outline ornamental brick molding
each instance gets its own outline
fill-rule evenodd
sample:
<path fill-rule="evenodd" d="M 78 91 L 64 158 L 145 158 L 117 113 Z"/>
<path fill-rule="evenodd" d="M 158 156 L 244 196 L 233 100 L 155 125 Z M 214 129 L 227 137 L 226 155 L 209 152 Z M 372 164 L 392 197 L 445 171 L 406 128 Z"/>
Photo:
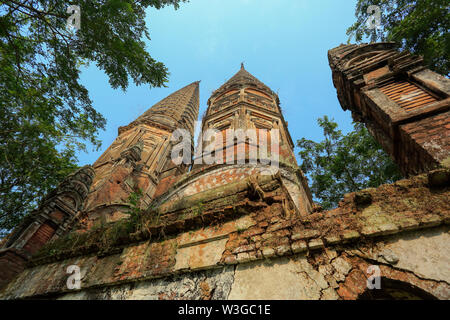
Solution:
<path fill-rule="evenodd" d="M 269 165 L 251 162 L 249 150 L 256 142 L 234 140 L 212 145 L 214 155 L 228 148 L 235 157 L 242 151 L 246 163 L 204 163 L 195 161 L 205 150 L 205 142 L 200 138 L 191 164 L 175 165 L 170 156 L 175 144 L 171 141 L 177 129 L 184 129 L 193 135 L 199 108 L 199 82 L 195 82 L 175 92 L 152 107 L 129 125 L 119 128 L 117 139 L 93 165 L 84 168 L 67 178 L 26 221 L 7 238 L 0 253 L 0 299 L 294 299 L 348 300 L 361 299 L 450 299 L 450 236 L 450 179 L 448 137 L 449 80 L 424 68 L 421 59 L 396 50 L 393 42 L 365 45 L 343 45 L 328 52 L 339 100 L 344 110 L 351 110 L 354 119 L 365 123 L 371 132 L 409 177 L 391 184 L 346 194 L 336 209 L 324 211 L 314 203 L 305 177 L 295 160 L 294 145 L 281 110 L 278 95 L 245 69 L 243 64 L 234 76 L 212 94 L 201 122 L 201 131 L 213 129 L 224 135 L 228 129 L 257 130 L 271 140 L 271 129 L 279 130 L 279 169 L 267 175 Z M 80 289 L 67 288 L 67 266 L 77 266 L 80 271 Z M 370 289 L 366 283 L 373 277 L 368 270 L 379 270 L 381 289 Z M 130 205 L 129 197 L 138 190 L 143 192 L 137 207 Z"/>
<path fill-rule="evenodd" d="M 79 218 L 85 200 L 87 196 L 95 174 L 94 169 L 90 166 L 85 166 L 69 176 L 54 190 L 44 198 L 39 208 L 30 214 L 5 240 L 0 252 L 0 269 L 4 273 L 0 278 L 0 287 L 4 285 L 16 275 L 22 271 L 28 259 L 47 243 L 67 234 L 74 226 Z"/>
<path fill-rule="evenodd" d="M 364 122 L 371 133 L 383 147 L 388 154 L 396 161 L 405 175 L 413 175 L 424 172 L 437 167 L 450 167 L 449 153 L 450 149 L 450 119 L 449 115 L 450 105 L 450 80 L 426 68 L 421 57 L 414 56 L 406 52 L 399 52 L 394 42 L 357 45 L 342 45 L 329 51 L 328 56 L 333 76 L 333 83 L 337 90 L 338 97 L 343 109 L 352 111 L 353 120 Z"/>

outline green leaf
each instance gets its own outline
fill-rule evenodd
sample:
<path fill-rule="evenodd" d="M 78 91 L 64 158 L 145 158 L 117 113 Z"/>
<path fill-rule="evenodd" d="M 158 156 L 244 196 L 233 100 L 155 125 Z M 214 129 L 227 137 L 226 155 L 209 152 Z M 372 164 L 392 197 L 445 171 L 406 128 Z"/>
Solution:
<path fill-rule="evenodd" d="M 302 160 L 301 168 L 311 181 L 310 188 L 316 201 L 320 202 L 323 208 L 330 209 L 337 206 L 338 202 L 342 199 L 344 194 L 371 187 L 376 187 L 382 184 L 394 182 L 402 177 L 395 163 L 384 152 L 362 123 L 354 123 L 354 130 L 345 135 L 338 129 L 337 123 L 325 116 L 318 119 L 318 124 L 323 129 L 324 141 L 316 142 L 303 138 L 297 141 L 297 145 L 300 149 L 299 154 Z"/>

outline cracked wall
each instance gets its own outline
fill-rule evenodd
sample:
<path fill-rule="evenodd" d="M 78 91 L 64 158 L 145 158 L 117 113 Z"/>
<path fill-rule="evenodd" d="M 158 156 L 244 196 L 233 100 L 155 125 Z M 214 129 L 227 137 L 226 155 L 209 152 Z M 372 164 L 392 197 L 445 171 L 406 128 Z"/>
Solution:
<path fill-rule="evenodd" d="M 59 295 L 57 299 L 84 299 L 155 300 L 159 299 L 216 300 L 258 300 L 262 299 L 273 300 L 321 300 L 358 299 L 367 289 L 366 281 L 370 274 L 366 272 L 369 265 L 380 265 L 381 277 L 404 283 L 420 289 L 438 299 L 450 299 L 450 276 L 448 268 L 448 259 L 450 255 L 449 228 L 445 226 L 393 236 L 389 238 L 360 244 L 345 244 L 332 248 L 325 247 L 319 250 L 291 256 L 256 261 L 230 266 L 221 267 L 209 270 L 193 272 L 117 286 L 85 290 L 78 292 Z"/>
<path fill-rule="evenodd" d="M 65 294 L 57 297 L 57 299 L 64 300 L 83 300 L 87 299 L 116 300 L 208 300 L 222 300 L 227 299 L 233 282 L 234 272 L 234 267 L 228 265 L 228 267 L 183 275 L 178 275 L 162 279 L 153 280 L 113 287 L 95 289 Z"/>
<path fill-rule="evenodd" d="M 450 209 L 448 199 L 449 170 L 442 169 L 417 177 L 346 195 L 337 209 L 301 216 L 289 211 L 289 198 L 280 178 L 275 176 L 252 180 L 257 186 L 244 182 L 223 191 L 220 208 L 207 202 L 203 204 L 204 211 L 194 217 L 204 219 L 220 214 L 224 219 L 208 220 L 206 225 L 192 224 L 182 220 L 167 221 L 179 227 L 169 228 L 171 224 L 166 225 L 166 238 L 148 237 L 131 238 L 109 250 L 94 245 L 103 238 L 98 238 L 92 245 L 84 246 L 86 241 L 68 243 L 72 250 L 53 253 L 55 241 L 6 287 L 0 291 L 0 298 L 7 299 L 47 298 L 62 297 L 70 298 L 137 299 L 356 299 L 367 294 L 367 270 L 370 265 L 379 265 L 383 282 L 396 285 L 401 284 L 404 288 L 395 292 L 414 291 L 415 296 L 428 296 L 440 299 L 450 299 L 448 263 L 450 254 L 449 235 Z M 82 290 L 78 294 L 65 287 L 68 276 L 66 270 L 69 265 L 78 265 L 82 273 Z M 183 218 L 185 210 L 191 210 L 189 203 L 196 203 L 196 198 L 179 204 L 173 203 L 167 210 L 176 210 Z M 194 283 L 192 290 L 187 290 L 182 279 L 191 279 Z M 199 199 L 205 199 L 213 193 L 197 195 Z M 242 195 L 246 199 L 237 201 L 236 194 Z M 227 199 L 235 199 L 231 205 Z M 257 198 L 254 188 L 259 190 Z"/>

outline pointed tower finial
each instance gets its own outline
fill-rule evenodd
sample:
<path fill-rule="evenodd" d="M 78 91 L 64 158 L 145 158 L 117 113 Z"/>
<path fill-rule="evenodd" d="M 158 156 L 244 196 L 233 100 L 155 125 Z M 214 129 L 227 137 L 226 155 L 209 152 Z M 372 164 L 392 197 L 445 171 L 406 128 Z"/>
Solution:
<path fill-rule="evenodd" d="M 143 121 L 152 121 L 164 126 L 176 126 L 179 121 L 185 116 L 185 112 L 189 109 L 192 115 L 189 117 L 189 127 L 192 128 L 196 119 L 197 119 L 199 104 L 198 102 L 199 98 L 199 85 L 200 81 L 196 81 L 173 93 L 151 107 L 134 121 L 127 126 L 119 128 L 119 135 L 125 130 L 128 130 L 136 125 L 140 124 Z"/>
<path fill-rule="evenodd" d="M 244 62 L 241 62 L 241 70 L 245 70 L 244 66 Z"/>

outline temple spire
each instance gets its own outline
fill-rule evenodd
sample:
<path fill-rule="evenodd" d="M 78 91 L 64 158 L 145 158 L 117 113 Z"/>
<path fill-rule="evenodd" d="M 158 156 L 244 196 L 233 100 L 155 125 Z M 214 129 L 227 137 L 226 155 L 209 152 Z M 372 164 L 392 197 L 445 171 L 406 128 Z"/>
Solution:
<path fill-rule="evenodd" d="M 84 215 L 87 219 L 87 229 L 100 220 L 113 221 L 126 217 L 127 207 L 129 196 L 138 189 L 142 190 L 141 207 L 145 208 L 149 205 L 154 197 L 164 192 L 184 173 L 188 170 L 187 165 L 175 166 L 172 162 L 171 157 L 173 145 L 172 138 L 173 132 L 178 129 L 186 129 L 193 137 L 194 131 L 194 124 L 198 117 L 199 107 L 199 80 L 178 90 L 154 105 L 129 125 L 119 128 L 119 135 L 113 143 L 95 163 L 94 168 L 96 175 L 91 192 L 87 197 L 84 208 Z"/>
<path fill-rule="evenodd" d="M 119 134 L 132 128 L 137 125 L 145 122 L 157 124 L 173 131 L 181 126 L 188 130 L 193 134 L 195 120 L 197 120 L 199 107 L 199 85 L 200 81 L 196 81 L 171 94 L 151 107 L 134 121 L 127 126 L 119 128 Z"/>
<path fill-rule="evenodd" d="M 213 92 L 212 98 L 217 95 L 219 95 L 224 92 L 228 90 L 232 87 L 240 87 L 249 85 L 253 87 L 258 88 L 266 92 L 270 95 L 273 95 L 274 93 L 270 88 L 259 80 L 254 76 L 247 71 L 244 66 L 244 62 L 242 62 L 240 70 L 232 77 L 227 81 L 218 89 Z"/>

